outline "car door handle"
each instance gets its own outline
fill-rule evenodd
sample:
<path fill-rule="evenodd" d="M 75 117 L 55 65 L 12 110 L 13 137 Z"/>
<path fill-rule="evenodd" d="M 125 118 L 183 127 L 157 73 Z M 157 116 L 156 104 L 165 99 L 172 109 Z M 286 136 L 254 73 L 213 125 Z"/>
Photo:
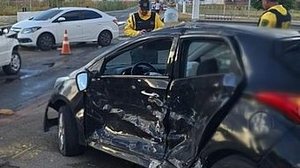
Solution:
<path fill-rule="evenodd" d="M 160 96 L 156 93 L 152 93 L 154 92 L 150 93 L 149 93 L 145 91 L 141 91 L 142 94 L 148 96 L 150 97 L 148 98 L 157 98 Z"/>

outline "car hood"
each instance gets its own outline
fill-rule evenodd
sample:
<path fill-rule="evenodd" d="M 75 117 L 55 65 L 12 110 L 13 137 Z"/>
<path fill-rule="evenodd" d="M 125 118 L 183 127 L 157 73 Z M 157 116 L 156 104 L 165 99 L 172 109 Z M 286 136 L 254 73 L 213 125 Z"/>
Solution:
<path fill-rule="evenodd" d="M 50 21 L 49 20 L 45 21 L 41 21 L 29 20 L 24 20 L 22 21 L 21 21 L 17 23 L 12 26 L 14 28 L 21 28 L 21 29 L 34 27 L 37 26 L 42 27 L 47 24 L 49 24 Z"/>

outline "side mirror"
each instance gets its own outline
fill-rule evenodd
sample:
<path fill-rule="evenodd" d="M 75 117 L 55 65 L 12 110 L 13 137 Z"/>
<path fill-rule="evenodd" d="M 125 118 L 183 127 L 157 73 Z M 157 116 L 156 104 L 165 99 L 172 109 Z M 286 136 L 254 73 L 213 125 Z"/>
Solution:
<path fill-rule="evenodd" d="M 56 20 L 59 22 L 63 22 L 66 21 L 66 18 L 64 17 L 60 17 Z"/>
<path fill-rule="evenodd" d="M 79 91 L 83 91 L 87 89 L 89 79 L 88 81 L 88 72 L 81 72 L 77 74 L 76 77 L 76 81 L 77 87 Z"/>

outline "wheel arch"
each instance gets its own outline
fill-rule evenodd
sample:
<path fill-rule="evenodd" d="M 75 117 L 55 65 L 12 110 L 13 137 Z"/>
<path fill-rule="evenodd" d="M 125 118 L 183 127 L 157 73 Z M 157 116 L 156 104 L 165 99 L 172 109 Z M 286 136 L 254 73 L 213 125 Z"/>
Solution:
<path fill-rule="evenodd" d="M 113 37 L 113 35 L 111 30 L 107 29 L 104 29 L 101 31 L 100 32 L 98 35 L 98 38 L 102 32 L 106 32 L 106 31 L 110 33 L 112 39 Z"/>
<path fill-rule="evenodd" d="M 19 48 L 19 45 L 17 45 L 13 47 L 12 51 L 14 52 L 18 52 Z"/>
<path fill-rule="evenodd" d="M 84 128 L 81 128 L 75 116 L 75 112 L 70 101 L 65 97 L 61 95 L 54 95 L 56 96 L 52 96 L 46 108 L 44 118 L 44 132 L 48 132 L 51 127 L 57 125 L 58 125 L 58 121 L 59 109 L 63 106 L 67 106 L 70 110 L 71 114 L 76 122 L 77 127 L 79 136 L 79 140 L 80 144 L 85 145 L 86 145 L 85 141 Z M 49 118 L 48 115 L 49 108 L 50 108 L 54 109 L 57 113 L 57 117 L 53 118 Z"/>
<path fill-rule="evenodd" d="M 64 106 L 68 106 L 72 112 L 72 110 L 70 104 L 66 99 L 61 96 L 56 96 L 51 98 L 46 108 L 44 116 L 44 132 L 48 132 L 51 127 L 57 125 L 58 125 L 58 116 L 60 107 Z M 53 118 L 49 118 L 48 116 L 49 108 L 50 108 L 54 109 L 57 113 L 57 117 Z"/>
<path fill-rule="evenodd" d="M 69 103 L 67 101 L 60 98 L 59 98 L 55 100 L 54 101 L 49 103 L 49 107 L 51 107 L 52 108 L 58 112 L 60 107 L 65 106 L 69 106 Z"/>

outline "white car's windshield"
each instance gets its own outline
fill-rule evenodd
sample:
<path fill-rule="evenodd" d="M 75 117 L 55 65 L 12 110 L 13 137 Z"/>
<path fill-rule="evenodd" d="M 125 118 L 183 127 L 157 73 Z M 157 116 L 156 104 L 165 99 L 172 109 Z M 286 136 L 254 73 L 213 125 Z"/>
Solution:
<path fill-rule="evenodd" d="M 47 20 L 52 18 L 58 14 L 59 13 L 63 11 L 64 10 L 60 10 L 58 9 L 56 10 L 48 10 L 41 13 L 33 18 L 33 20 L 40 21 Z"/>

